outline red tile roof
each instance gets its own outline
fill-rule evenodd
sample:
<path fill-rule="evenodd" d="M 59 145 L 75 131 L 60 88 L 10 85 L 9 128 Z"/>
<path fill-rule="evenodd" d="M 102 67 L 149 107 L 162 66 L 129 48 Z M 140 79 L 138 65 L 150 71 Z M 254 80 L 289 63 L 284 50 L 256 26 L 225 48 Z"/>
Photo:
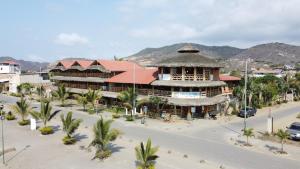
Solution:
<path fill-rule="evenodd" d="M 76 61 L 72 60 L 61 60 L 63 61 L 59 61 L 57 65 L 60 64 L 62 64 L 65 69 L 67 69 L 71 67 L 71 65 Z"/>
<path fill-rule="evenodd" d="M 143 69 L 139 69 L 135 71 L 132 70 L 132 69 L 125 72 L 119 74 L 107 80 L 107 82 L 114 83 L 128 83 L 133 84 L 134 82 L 137 84 L 149 84 L 155 80 L 156 80 L 156 77 L 157 69 L 153 69 L 141 68 Z M 135 73 L 135 78 L 134 75 L 134 71 Z"/>
<path fill-rule="evenodd" d="M 106 69 L 113 72 L 124 71 L 130 70 L 134 69 L 134 65 L 135 65 L 135 69 L 142 69 L 144 68 L 139 65 L 133 62 L 127 61 L 123 61 L 107 60 L 98 60 L 99 63 Z"/>
<path fill-rule="evenodd" d="M 0 62 L 1 63 L 12 65 L 19 65 L 19 64 L 12 60 L 5 60 L 7 61 Z"/>
<path fill-rule="evenodd" d="M 72 65 L 75 63 L 77 63 L 83 68 L 88 68 L 91 64 L 92 63 L 94 62 L 91 60 L 77 60 L 73 62 Z"/>
<path fill-rule="evenodd" d="M 241 79 L 241 78 L 233 76 L 228 75 L 220 74 L 220 80 L 223 81 L 240 81 Z"/>

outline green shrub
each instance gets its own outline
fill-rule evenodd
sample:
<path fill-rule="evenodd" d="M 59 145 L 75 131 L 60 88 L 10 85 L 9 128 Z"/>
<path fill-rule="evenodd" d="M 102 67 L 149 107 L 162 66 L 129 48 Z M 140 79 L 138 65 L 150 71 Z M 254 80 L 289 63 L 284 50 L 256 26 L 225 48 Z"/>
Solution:
<path fill-rule="evenodd" d="M 11 114 L 7 114 L 9 115 L 6 115 L 6 119 L 9 121 L 14 120 L 16 119 L 15 115 Z"/>
<path fill-rule="evenodd" d="M 22 126 L 29 125 L 30 124 L 30 120 L 22 120 L 17 123 Z"/>
<path fill-rule="evenodd" d="M 93 158 L 105 159 L 111 156 L 112 152 L 110 150 L 106 150 L 104 151 L 100 151 L 96 152 L 95 157 Z"/>
<path fill-rule="evenodd" d="M 277 104 L 281 104 L 281 101 L 279 100 L 276 101 Z"/>
<path fill-rule="evenodd" d="M 121 135 L 122 133 L 120 130 L 116 129 L 112 129 L 111 132 L 111 139 L 109 140 L 113 141 L 117 139 L 117 137 Z"/>
<path fill-rule="evenodd" d="M 76 138 L 72 137 L 65 136 L 62 140 L 65 145 L 71 145 L 76 143 L 77 142 Z"/>
<path fill-rule="evenodd" d="M 52 127 L 47 126 L 42 128 L 41 127 L 40 131 L 42 135 L 44 135 L 53 134 L 54 132 Z"/>
<path fill-rule="evenodd" d="M 283 100 L 282 103 L 288 103 L 288 100 Z"/>
<path fill-rule="evenodd" d="M 118 114 L 112 114 L 112 117 L 116 119 L 122 117 Z"/>
<path fill-rule="evenodd" d="M 134 121 L 134 117 L 129 115 L 127 116 L 126 117 L 126 121 Z"/>
<path fill-rule="evenodd" d="M 19 97 L 21 97 L 23 95 L 19 93 L 10 93 L 10 96 Z"/>
<path fill-rule="evenodd" d="M 87 114 L 91 114 L 91 115 L 96 113 L 94 109 L 92 108 L 88 108 L 87 112 L 89 113 Z"/>
<path fill-rule="evenodd" d="M 238 115 L 239 111 L 234 109 L 231 114 L 234 115 Z"/>
<path fill-rule="evenodd" d="M 258 104 L 256 107 L 258 109 L 260 109 L 264 106 L 262 104 Z"/>
<path fill-rule="evenodd" d="M 299 118 L 300 120 L 300 113 L 298 113 L 297 118 Z"/>

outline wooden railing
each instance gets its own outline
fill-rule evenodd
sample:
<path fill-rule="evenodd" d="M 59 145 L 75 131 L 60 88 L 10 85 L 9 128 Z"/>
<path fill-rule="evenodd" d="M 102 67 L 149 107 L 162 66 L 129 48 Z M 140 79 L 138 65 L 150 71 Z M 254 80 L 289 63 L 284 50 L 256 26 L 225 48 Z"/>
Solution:
<path fill-rule="evenodd" d="M 104 73 L 88 72 L 56 72 L 52 75 L 57 76 L 61 76 L 76 77 L 93 77 L 106 78 L 110 78 L 111 76 L 111 74 Z"/>

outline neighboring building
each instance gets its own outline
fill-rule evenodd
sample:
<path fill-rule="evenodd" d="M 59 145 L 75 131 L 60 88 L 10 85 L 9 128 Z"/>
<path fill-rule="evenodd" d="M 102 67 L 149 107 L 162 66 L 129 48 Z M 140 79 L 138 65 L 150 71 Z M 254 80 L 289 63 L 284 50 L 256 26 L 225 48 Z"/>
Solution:
<path fill-rule="evenodd" d="M 157 68 L 144 68 L 132 62 L 127 61 L 91 60 L 68 60 L 60 61 L 51 71 L 53 76 L 51 78 L 55 83 L 55 85 L 63 84 L 75 93 L 80 93 L 85 91 L 89 88 L 102 90 L 102 96 L 111 104 L 118 101 L 117 98 L 119 92 L 126 90 L 134 84 L 138 95 L 138 99 L 142 99 L 151 96 L 158 96 L 168 99 L 168 104 L 163 110 L 169 113 L 175 114 L 181 117 L 186 117 L 189 112 L 195 117 L 201 117 L 208 113 L 217 113 L 220 109 L 220 104 L 226 102 L 226 97 L 222 95 L 222 89 L 226 84 L 222 81 L 220 81 L 219 70 L 222 66 L 215 61 L 199 54 L 199 51 L 189 46 L 182 48 L 172 59 L 167 59 L 159 63 L 154 65 Z"/>
<path fill-rule="evenodd" d="M 262 77 L 266 75 L 273 75 L 280 78 L 285 76 L 285 74 L 284 74 L 282 69 L 270 69 L 258 68 L 260 69 L 256 69 L 252 70 L 250 76 L 255 77 Z"/>
<path fill-rule="evenodd" d="M 234 88 L 238 86 L 240 82 L 241 78 L 237 77 L 224 74 L 221 74 L 220 76 L 220 80 L 225 82 L 227 85 L 221 89 L 223 90 L 222 93 L 228 95 L 232 94 Z"/>
<path fill-rule="evenodd" d="M 10 60 L 8 60 L 6 61 L 0 62 L 0 74 L 19 74 L 21 73 L 20 66 L 19 64 L 14 61 Z"/>

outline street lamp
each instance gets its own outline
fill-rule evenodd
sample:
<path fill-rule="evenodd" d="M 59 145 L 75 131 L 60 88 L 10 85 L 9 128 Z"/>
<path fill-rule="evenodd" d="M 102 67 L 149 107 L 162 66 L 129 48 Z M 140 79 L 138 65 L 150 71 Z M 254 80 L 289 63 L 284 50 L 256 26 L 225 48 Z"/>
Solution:
<path fill-rule="evenodd" d="M 244 95 L 244 112 L 245 110 L 244 117 L 244 130 L 245 130 L 247 126 L 246 125 L 247 111 L 247 107 L 246 109 L 247 105 L 247 81 L 248 67 L 247 69 L 248 64 L 248 60 L 246 58 L 245 65 L 245 78 L 244 76 L 245 80 Z"/>
<path fill-rule="evenodd" d="M 1 117 L 0 115 L 1 121 L 1 125 L 2 133 L 1 131 L 2 135 L 2 150 L 3 164 L 5 164 L 4 151 L 4 121 L 5 117 L 3 113 L 3 110 L 4 106 L 2 105 L 0 105 L 0 109 Z"/>

